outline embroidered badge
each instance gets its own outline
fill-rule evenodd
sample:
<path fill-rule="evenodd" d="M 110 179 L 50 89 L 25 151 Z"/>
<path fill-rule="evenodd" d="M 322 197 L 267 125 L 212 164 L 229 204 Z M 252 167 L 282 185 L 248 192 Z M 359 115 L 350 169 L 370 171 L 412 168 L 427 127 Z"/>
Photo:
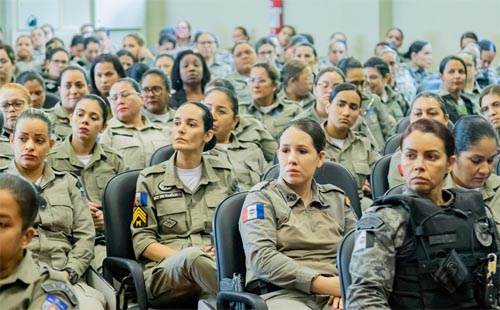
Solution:
<path fill-rule="evenodd" d="M 295 201 L 297 199 L 297 195 L 293 193 L 288 193 L 286 196 L 286 200 L 289 202 Z"/>
<path fill-rule="evenodd" d="M 58 297 L 54 295 L 48 294 L 42 306 L 42 310 L 65 310 L 69 307 L 68 306 L 65 302 Z"/>
<path fill-rule="evenodd" d="M 170 218 L 167 218 L 164 222 L 163 224 L 168 228 L 173 228 L 177 223 L 178 222 Z"/>
<path fill-rule="evenodd" d="M 147 205 L 147 196 L 148 196 L 146 192 L 137 192 L 135 197 L 134 206 L 135 207 L 146 207 Z"/>
<path fill-rule="evenodd" d="M 164 191 L 168 191 L 172 189 L 172 187 L 170 186 L 166 186 L 163 181 L 159 183 L 158 186 L 159 190 Z"/>
<path fill-rule="evenodd" d="M 176 192 L 173 192 L 169 193 L 161 194 L 154 196 L 153 197 L 153 201 L 155 201 L 155 202 L 159 200 L 167 199 L 176 198 L 182 197 L 182 192 L 180 191 Z"/>
<path fill-rule="evenodd" d="M 351 202 L 348 196 L 346 196 L 345 199 L 345 204 L 346 206 L 351 207 Z"/>
<path fill-rule="evenodd" d="M 134 210 L 132 219 L 132 223 L 134 228 L 140 228 L 145 227 L 147 226 L 147 222 L 148 216 L 147 214 L 141 206 L 137 206 Z"/>
<path fill-rule="evenodd" d="M 242 217 L 243 223 L 253 220 L 258 219 L 264 219 L 264 204 L 262 203 L 258 203 L 253 205 L 251 205 L 244 208 Z"/>

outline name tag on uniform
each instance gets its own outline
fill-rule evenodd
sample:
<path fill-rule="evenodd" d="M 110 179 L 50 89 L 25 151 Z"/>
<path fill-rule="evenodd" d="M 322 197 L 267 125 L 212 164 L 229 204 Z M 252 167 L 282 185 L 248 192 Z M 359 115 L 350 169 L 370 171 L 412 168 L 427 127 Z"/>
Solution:
<path fill-rule="evenodd" d="M 253 220 L 258 219 L 264 219 L 264 204 L 262 203 L 259 203 L 245 207 L 243 211 L 243 215 L 242 217 L 243 223 Z"/>
<path fill-rule="evenodd" d="M 173 192 L 169 193 L 161 194 L 154 196 L 153 195 L 153 200 L 156 201 L 166 199 L 177 198 L 182 197 L 182 192 L 180 191 L 176 192 Z"/>
<path fill-rule="evenodd" d="M 168 228 L 173 228 L 177 223 L 178 222 L 173 219 L 169 218 L 167 218 L 164 222 L 163 224 Z"/>

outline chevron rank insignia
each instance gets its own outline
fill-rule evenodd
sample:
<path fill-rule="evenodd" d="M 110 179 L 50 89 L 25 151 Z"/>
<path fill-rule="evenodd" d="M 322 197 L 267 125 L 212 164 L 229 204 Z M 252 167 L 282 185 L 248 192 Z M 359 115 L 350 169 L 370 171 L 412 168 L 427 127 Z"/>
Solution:
<path fill-rule="evenodd" d="M 146 227 L 147 225 L 148 214 L 144 211 L 143 207 L 139 206 L 135 208 L 133 213 L 132 222 L 134 228 L 139 228 Z"/>

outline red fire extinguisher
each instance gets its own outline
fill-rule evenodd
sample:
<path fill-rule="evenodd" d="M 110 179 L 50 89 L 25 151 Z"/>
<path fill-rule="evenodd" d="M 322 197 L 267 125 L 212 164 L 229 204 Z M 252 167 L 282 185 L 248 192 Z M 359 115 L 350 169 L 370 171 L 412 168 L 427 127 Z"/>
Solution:
<path fill-rule="evenodd" d="M 270 14 L 270 18 L 271 34 L 278 34 L 280 30 L 283 25 L 283 0 L 269 0 Z"/>

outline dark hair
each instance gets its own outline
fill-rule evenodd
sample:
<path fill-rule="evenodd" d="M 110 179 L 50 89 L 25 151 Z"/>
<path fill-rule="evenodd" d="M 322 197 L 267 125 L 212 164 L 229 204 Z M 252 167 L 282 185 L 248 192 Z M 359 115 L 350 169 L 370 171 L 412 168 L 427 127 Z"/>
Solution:
<path fill-rule="evenodd" d="M 91 36 L 84 39 L 84 48 L 85 50 L 90 43 L 95 43 L 100 46 L 100 42 L 98 38 L 93 36 Z"/>
<path fill-rule="evenodd" d="M 122 78 L 126 77 L 126 75 L 124 70 L 117 56 L 113 55 L 114 54 L 103 53 L 105 54 L 100 54 L 94 61 L 90 69 L 90 70 L 89 74 L 92 88 L 92 93 L 97 95 L 101 95 L 99 91 L 95 82 L 95 68 L 97 64 L 102 63 L 111 63 L 113 66 L 119 77 Z"/>
<path fill-rule="evenodd" d="M 287 28 L 291 30 L 292 32 L 292 36 L 296 35 L 297 32 L 296 31 L 295 27 L 292 26 L 288 24 L 284 25 L 283 25 L 280 30 L 280 33 L 282 29 Z"/>
<path fill-rule="evenodd" d="M 326 73 L 330 72 L 338 74 L 342 79 L 344 83 L 345 81 L 345 76 L 342 71 L 339 68 L 332 66 L 324 68 L 323 69 L 319 71 L 314 80 L 314 84 L 317 85 L 318 82 L 322 75 L 323 75 Z"/>
<path fill-rule="evenodd" d="M 344 46 L 347 52 L 347 48 L 348 49 L 346 41 L 341 39 L 336 39 L 331 41 L 330 40 L 329 47 L 330 48 L 331 48 L 333 44 L 339 43 L 343 45 L 344 45 Z"/>
<path fill-rule="evenodd" d="M 453 55 L 449 55 L 445 57 L 444 57 L 440 63 L 439 67 L 439 71 L 442 75 L 443 74 L 447 63 L 453 60 L 458 61 L 462 64 L 466 75 L 467 75 L 467 70 L 465 62 L 460 58 L 457 56 Z"/>
<path fill-rule="evenodd" d="M 132 38 L 136 41 L 138 45 L 142 47 L 145 43 L 143 38 L 137 33 L 130 33 L 126 35 L 125 35 L 123 39 L 127 38 L 128 37 Z"/>
<path fill-rule="evenodd" d="M 135 80 L 129 77 L 124 77 L 126 78 L 121 78 L 116 81 L 113 85 L 123 82 L 127 83 L 132 86 L 134 90 L 140 94 L 141 94 L 142 91 L 139 83 Z"/>
<path fill-rule="evenodd" d="M 5 190 L 10 192 L 19 207 L 19 213 L 22 219 L 22 230 L 24 231 L 33 225 L 38 213 L 38 209 L 40 205 L 40 197 L 33 183 L 21 176 L 5 173 L 0 175 L 0 189 Z"/>
<path fill-rule="evenodd" d="M 163 57 L 165 57 L 170 58 L 174 63 L 175 59 L 171 54 L 165 53 L 161 53 L 157 55 L 155 59 L 155 64 L 157 60 Z"/>
<path fill-rule="evenodd" d="M 183 58 L 189 55 L 193 55 L 199 59 L 202 65 L 203 71 L 201 82 L 201 88 L 203 93 L 206 85 L 210 81 L 211 75 L 205 60 L 201 54 L 193 52 L 192 50 L 186 50 L 179 53 L 175 59 L 172 69 L 171 75 L 172 83 L 172 88 L 177 91 L 183 90 L 183 82 L 181 78 L 180 69 L 180 65 Z"/>
<path fill-rule="evenodd" d="M 418 41 L 414 41 L 410 46 L 408 50 L 404 55 L 403 53 L 403 57 L 410 59 L 411 59 L 411 57 L 412 53 L 416 53 L 420 52 L 423 48 L 424 47 L 429 44 L 427 41 L 421 40 L 416 40 Z"/>
<path fill-rule="evenodd" d="M 198 43 L 198 40 L 201 35 L 206 34 L 210 35 L 213 38 L 216 45 L 217 46 L 219 46 L 219 43 L 217 37 L 213 33 L 206 31 L 200 31 L 196 33 L 194 37 L 194 42 L 197 43 Z"/>
<path fill-rule="evenodd" d="M 401 39 L 405 38 L 404 37 L 403 31 L 400 28 L 396 27 L 392 27 L 388 29 L 386 33 L 386 36 L 388 36 L 390 32 L 394 30 L 398 31 L 401 35 Z"/>
<path fill-rule="evenodd" d="M 238 99 L 236 93 L 228 88 L 224 87 L 214 87 L 210 89 L 205 93 L 205 97 L 209 94 L 216 91 L 224 93 L 231 103 L 231 107 L 233 114 L 233 120 L 238 114 L 239 108 Z"/>
<path fill-rule="evenodd" d="M 89 85 L 89 79 L 87 73 L 81 66 L 75 65 L 70 65 L 62 70 L 58 78 L 58 84 L 61 85 L 62 79 L 65 73 L 69 71 L 80 71 L 84 77 L 86 84 Z"/>
<path fill-rule="evenodd" d="M 76 109 L 76 108 L 81 101 L 85 99 L 92 100 L 96 101 L 99 105 L 102 111 L 103 125 L 105 125 L 107 121 L 108 113 L 108 107 L 106 103 L 100 96 L 93 94 L 89 94 L 82 96 L 76 103 L 74 107 L 75 111 Z"/>
<path fill-rule="evenodd" d="M 353 57 L 349 57 L 341 60 L 337 63 L 337 67 L 343 72 L 345 76 L 347 75 L 347 71 L 351 69 L 363 68 L 362 64 L 356 59 Z"/>
<path fill-rule="evenodd" d="M 243 45 L 244 44 L 249 45 L 252 50 L 253 50 L 253 48 L 251 44 L 247 41 L 239 41 L 235 43 L 234 43 L 233 47 L 231 49 L 231 54 L 233 55 L 235 50 L 239 45 Z"/>
<path fill-rule="evenodd" d="M 288 129 L 293 127 L 298 129 L 308 134 L 312 139 L 315 150 L 319 153 L 325 149 L 326 145 L 326 136 L 324 131 L 319 123 L 311 118 L 307 117 L 308 118 L 301 118 L 294 120 L 290 122 L 284 127 L 279 136 L 278 143 L 280 143 L 281 138 L 284 132 Z"/>
<path fill-rule="evenodd" d="M 309 40 L 308 38 L 301 34 L 296 34 L 290 38 L 289 45 L 287 46 L 292 47 L 293 47 L 299 44 L 303 43 L 307 43 L 312 44 Z"/>
<path fill-rule="evenodd" d="M 16 62 L 16 55 L 14 51 L 10 45 L 4 44 L 0 44 L 0 50 L 5 50 L 6 53 L 12 64 L 15 64 Z"/>
<path fill-rule="evenodd" d="M 127 76 L 133 79 L 139 83 L 141 83 L 143 74 L 151 68 L 147 65 L 148 64 L 138 62 L 140 63 L 135 63 L 130 66 L 126 72 L 127 72 Z"/>
<path fill-rule="evenodd" d="M 90 23 L 85 23 L 87 24 L 83 24 L 80 28 L 80 32 L 83 33 L 83 29 L 86 27 L 90 27 L 94 30 L 92 31 L 95 32 L 95 28 L 94 24 Z"/>
<path fill-rule="evenodd" d="M 351 83 L 342 83 L 337 85 L 332 89 L 332 90 L 329 97 L 329 102 L 331 103 L 336 96 L 341 92 L 346 91 L 354 91 L 359 96 L 360 100 L 360 107 L 361 105 L 362 96 L 357 86 Z"/>
<path fill-rule="evenodd" d="M 364 64 L 364 68 L 374 68 L 384 77 L 391 72 L 388 65 L 386 61 L 380 57 L 370 57 Z"/>
<path fill-rule="evenodd" d="M 84 44 L 85 42 L 85 38 L 81 35 L 74 35 L 72 38 L 70 46 L 71 47 L 81 44 Z"/>
<path fill-rule="evenodd" d="M 313 52 L 315 58 L 317 58 L 318 57 L 317 52 L 315 48 L 312 44 L 308 43 L 300 43 L 296 45 L 295 48 L 302 47 L 300 46 L 305 46 L 311 48 Z"/>
<path fill-rule="evenodd" d="M 16 83 L 23 85 L 28 82 L 34 80 L 38 81 L 44 90 L 45 92 L 45 84 L 43 78 L 38 72 L 34 71 L 24 71 L 19 74 L 16 78 Z"/>
<path fill-rule="evenodd" d="M 314 38 L 311 34 L 305 33 L 300 33 L 302 34 L 298 34 L 300 35 L 306 39 L 311 45 L 314 45 L 315 41 L 314 43 Z"/>
<path fill-rule="evenodd" d="M 170 79 L 169 78 L 167 74 L 161 70 L 157 68 L 151 68 L 145 72 L 142 76 L 141 82 L 146 76 L 151 75 L 155 75 L 159 77 L 163 82 L 163 86 L 165 87 L 167 92 L 170 93 L 171 87 Z"/>
<path fill-rule="evenodd" d="M 413 109 L 414 103 L 415 103 L 417 99 L 424 98 L 431 98 L 435 100 L 439 103 L 440 108 L 445 116 L 449 114 L 446 109 L 446 104 L 444 100 L 441 96 L 436 93 L 428 91 L 425 91 L 420 93 L 414 98 L 410 108 L 410 111 L 414 110 Z"/>
<path fill-rule="evenodd" d="M 58 47 L 64 48 L 65 47 L 65 43 L 64 42 L 61 38 L 57 37 L 53 37 L 45 43 L 45 46 L 47 50 L 50 50 L 56 48 L 51 46 L 55 44 L 55 43 L 59 43 L 61 46 Z"/>
<path fill-rule="evenodd" d="M 65 53 L 67 56 L 69 60 L 70 56 L 70 55 L 68 51 L 62 47 L 57 47 L 46 51 L 46 59 L 50 61 L 52 61 L 52 59 L 56 53 L 61 52 Z"/>
<path fill-rule="evenodd" d="M 41 120 L 47 124 L 48 130 L 48 135 L 50 139 L 54 133 L 54 129 L 55 125 L 54 123 L 47 113 L 40 109 L 33 108 L 29 108 L 27 109 L 26 109 L 18 115 L 15 121 L 13 129 L 13 133 L 15 136 L 16 132 L 16 129 L 19 122 L 23 119 L 37 119 Z"/>
<path fill-rule="evenodd" d="M 158 45 L 160 45 L 160 46 L 168 42 L 172 43 L 174 49 L 176 46 L 176 42 L 175 37 L 169 34 L 162 34 L 159 38 Z"/>
<path fill-rule="evenodd" d="M 205 133 L 209 131 L 209 130 L 213 130 L 213 117 L 211 111 L 204 105 L 198 102 L 185 102 L 179 106 L 178 110 L 182 107 L 186 105 L 191 104 L 196 106 L 201 109 L 202 109 L 203 113 L 202 118 L 204 127 L 204 131 Z M 204 145 L 203 152 L 208 151 L 214 148 L 216 144 L 216 138 L 215 134 L 214 134 L 211 140 Z"/>
<path fill-rule="evenodd" d="M 237 26 L 233 29 L 239 29 L 243 34 L 245 36 L 248 38 L 249 41 L 250 37 L 248 33 L 248 32 L 245 27 L 241 26 Z"/>
<path fill-rule="evenodd" d="M 206 89 L 210 88 L 221 87 L 226 88 L 230 90 L 234 93 L 236 93 L 235 87 L 234 86 L 229 80 L 222 78 L 217 78 L 212 80 L 206 85 Z"/>
<path fill-rule="evenodd" d="M 470 115 L 459 118 L 458 120 L 454 125 L 453 134 L 455 138 L 456 155 L 460 156 L 461 153 L 470 149 L 474 145 L 484 138 L 494 139 L 498 146 L 498 140 L 495 131 L 489 122 L 483 117 L 479 115 Z"/>
<path fill-rule="evenodd" d="M 271 80 L 274 83 L 279 86 L 281 77 L 280 78 L 280 73 L 278 69 L 273 65 L 266 62 L 267 63 L 257 63 L 251 68 L 260 68 L 264 69 Z M 275 93 L 274 91 L 274 99 L 276 99 L 278 90 L 277 86 Z M 293 60 L 295 62 L 303 63 L 299 61 Z M 304 69 L 306 65 L 304 63 Z"/>
<path fill-rule="evenodd" d="M 479 46 L 480 46 L 481 52 L 484 51 L 491 51 L 496 53 L 496 46 L 493 41 L 487 39 L 483 39 L 478 42 Z"/>
<path fill-rule="evenodd" d="M 431 133 L 438 137 L 443 143 L 445 148 L 445 152 L 448 159 L 455 154 L 455 145 L 454 138 L 452 133 L 447 126 L 436 120 L 430 119 L 426 119 L 422 118 L 412 123 L 407 127 L 402 136 L 400 142 L 400 146 L 402 150 L 404 140 L 414 131 L 419 131 L 423 133 Z"/>
<path fill-rule="evenodd" d="M 493 94 L 499 96 L 500 96 L 500 85 L 498 84 L 491 84 L 486 87 L 481 91 L 479 99 L 479 104 L 481 108 L 482 106 L 482 102 L 483 98 L 487 95 Z"/>
<path fill-rule="evenodd" d="M 262 37 L 264 38 L 260 38 L 255 44 L 254 48 L 257 53 L 258 53 L 258 51 L 262 46 L 267 44 L 273 46 L 271 47 L 276 48 L 276 46 L 273 42 L 269 37 Z"/>
<path fill-rule="evenodd" d="M 462 34 L 460 38 L 460 47 L 462 47 L 462 41 L 465 39 L 472 39 L 476 42 L 480 41 L 479 40 L 477 36 L 474 32 L 466 32 Z"/>
<path fill-rule="evenodd" d="M 123 56 L 127 56 L 131 58 L 132 58 L 133 62 L 134 63 L 138 62 L 137 61 L 136 57 L 128 50 L 124 49 L 122 49 L 118 51 L 117 50 L 116 55 L 118 58 Z"/>
<path fill-rule="evenodd" d="M 289 80 L 293 78 L 297 78 L 308 65 L 307 66 L 304 62 L 297 60 L 293 59 L 289 61 L 283 66 L 283 67 L 281 71 L 281 76 L 282 88 L 286 88 Z"/>

